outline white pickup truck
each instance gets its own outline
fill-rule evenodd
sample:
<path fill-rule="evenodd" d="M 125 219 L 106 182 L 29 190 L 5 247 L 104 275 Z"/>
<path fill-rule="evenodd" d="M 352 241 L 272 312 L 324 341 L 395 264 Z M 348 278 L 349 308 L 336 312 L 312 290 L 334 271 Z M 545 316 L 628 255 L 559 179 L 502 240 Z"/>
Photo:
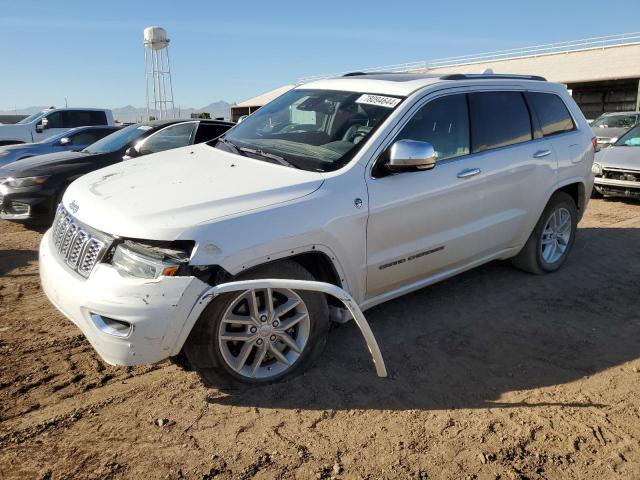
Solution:
<path fill-rule="evenodd" d="M 51 108 L 33 114 L 25 118 L 16 124 L 0 124 L 0 146 L 16 144 L 37 142 L 58 134 L 63 133 L 76 127 L 87 126 L 93 126 L 114 125 L 113 111 L 106 109 L 80 108 Z"/>
<path fill-rule="evenodd" d="M 298 86 L 252 114 L 215 141 L 133 159 L 85 175 L 69 185 L 51 229 L 43 237 L 40 249 L 40 271 L 43 288 L 51 302 L 81 329 L 98 353 L 110 364 L 129 365 L 154 362 L 182 354 L 208 383 L 269 383 L 294 375 L 320 357 L 331 321 L 355 319 L 365 338 L 380 376 L 386 375 L 380 351 L 361 311 L 495 259 L 511 259 L 516 267 L 535 274 L 554 272 L 563 265 L 571 249 L 593 185 L 592 167 L 596 142 L 586 121 L 564 86 L 537 77 L 510 75 L 431 75 L 391 74 L 351 75 Z"/>

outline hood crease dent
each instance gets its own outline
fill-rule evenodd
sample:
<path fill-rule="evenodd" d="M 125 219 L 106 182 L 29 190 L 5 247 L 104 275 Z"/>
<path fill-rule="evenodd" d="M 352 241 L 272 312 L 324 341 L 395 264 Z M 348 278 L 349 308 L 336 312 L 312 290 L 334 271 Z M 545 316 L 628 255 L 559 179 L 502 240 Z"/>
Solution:
<path fill-rule="evenodd" d="M 203 144 L 175 149 L 122 162 L 90 173 L 73 182 L 68 188 L 62 201 L 66 208 L 73 201 L 78 207 L 75 217 L 89 226 L 112 235 L 142 239 L 175 240 L 185 230 L 204 223 L 212 223 L 221 218 L 294 200 L 309 195 L 318 189 L 324 181 L 323 174 L 293 168 L 233 154 Z"/>

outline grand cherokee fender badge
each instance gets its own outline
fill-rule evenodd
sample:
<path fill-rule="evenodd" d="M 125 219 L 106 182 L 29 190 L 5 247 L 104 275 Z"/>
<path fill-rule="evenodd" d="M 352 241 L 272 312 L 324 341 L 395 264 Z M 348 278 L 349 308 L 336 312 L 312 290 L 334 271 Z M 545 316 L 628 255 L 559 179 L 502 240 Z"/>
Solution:
<path fill-rule="evenodd" d="M 79 209 L 79 205 L 73 200 L 69 205 L 69 210 L 71 210 L 75 215 Z"/>
<path fill-rule="evenodd" d="M 408 257 L 399 259 L 382 265 L 378 267 L 380 271 L 381 270 L 394 266 L 404 263 L 408 261 L 412 261 L 427 255 L 443 250 L 446 247 L 442 246 L 438 247 L 415 254 Z"/>

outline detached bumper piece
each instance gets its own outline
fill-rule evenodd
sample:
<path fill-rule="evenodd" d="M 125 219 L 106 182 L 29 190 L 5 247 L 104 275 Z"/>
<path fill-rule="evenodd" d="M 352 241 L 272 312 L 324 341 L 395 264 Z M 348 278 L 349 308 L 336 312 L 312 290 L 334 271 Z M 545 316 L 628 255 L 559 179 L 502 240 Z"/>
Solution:
<path fill-rule="evenodd" d="M 378 377 L 387 377 L 387 372 L 381 352 L 371 329 L 364 315 L 353 298 L 344 290 L 332 284 L 322 282 L 287 279 L 262 279 L 260 280 L 251 280 L 230 282 L 217 285 L 209 289 L 200 297 L 200 306 L 202 310 L 212 299 L 220 294 L 237 291 L 268 288 L 281 288 L 293 290 L 299 290 L 316 291 L 330 295 L 341 301 L 349 311 L 361 332 L 364 338 L 373 361 Z"/>

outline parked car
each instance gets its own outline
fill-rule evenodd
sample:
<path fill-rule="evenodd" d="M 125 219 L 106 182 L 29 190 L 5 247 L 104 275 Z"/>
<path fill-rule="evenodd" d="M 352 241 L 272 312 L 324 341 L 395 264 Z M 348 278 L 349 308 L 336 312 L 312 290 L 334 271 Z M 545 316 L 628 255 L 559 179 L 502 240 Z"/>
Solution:
<path fill-rule="evenodd" d="M 201 120 L 161 120 L 140 123 L 123 128 L 103 138 L 80 151 L 70 151 L 37 156 L 17 161 L 0 168 L 0 218 L 31 223 L 51 223 L 58 204 L 66 188 L 72 181 L 89 172 L 120 162 L 133 156 L 140 156 L 211 140 L 221 135 L 233 125 L 228 122 Z"/>
<path fill-rule="evenodd" d="M 102 138 L 115 132 L 120 127 L 110 126 L 102 126 L 98 127 L 78 127 L 35 143 L 28 143 L 5 146 L 0 148 L 0 167 L 12 162 L 26 158 L 44 154 L 68 151 L 79 151 Z"/>
<path fill-rule="evenodd" d="M 636 125 L 626 133 L 609 148 L 597 153 L 593 166 L 593 172 L 595 176 L 594 189 L 596 196 L 604 196 L 640 198 L 640 125 Z"/>
<path fill-rule="evenodd" d="M 612 112 L 605 113 L 591 123 L 592 132 L 596 136 L 599 147 L 607 147 L 618 139 L 618 137 L 639 122 L 640 112 Z"/>
<path fill-rule="evenodd" d="M 596 139 L 565 87 L 537 77 L 506 75 L 475 75 L 359 74 L 298 86 L 258 110 L 217 140 L 105 168 L 74 181 L 66 191 L 53 226 L 43 237 L 40 248 L 40 281 L 49 299 L 78 326 L 106 362 L 123 366 L 155 362 L 183 353 L 189 364 L 210 384 L 269 383 L 298 374 L 322 354 L 331 320 L 343 322 L 353 315 L 373 355 L 379 375 L 385 374 L 382 356 L 361 311 L 495 259 L 511 259 L 517 267 L 535 274 L 554 272 L 562 266 L 570 252 L 593 185 L 592 166 Z"/>
<path fill-rule="evenodd" d="M 105 109 L 83 108 L 51 108 L 31 115 L 16 124 L 8 125 L 0 125 L 0 146 L 24 143 L 38 142 L 52 136 L 68 131 L 73 128 L 83 126 L 114 126 L 114 120 L 111 110 Z"/>

